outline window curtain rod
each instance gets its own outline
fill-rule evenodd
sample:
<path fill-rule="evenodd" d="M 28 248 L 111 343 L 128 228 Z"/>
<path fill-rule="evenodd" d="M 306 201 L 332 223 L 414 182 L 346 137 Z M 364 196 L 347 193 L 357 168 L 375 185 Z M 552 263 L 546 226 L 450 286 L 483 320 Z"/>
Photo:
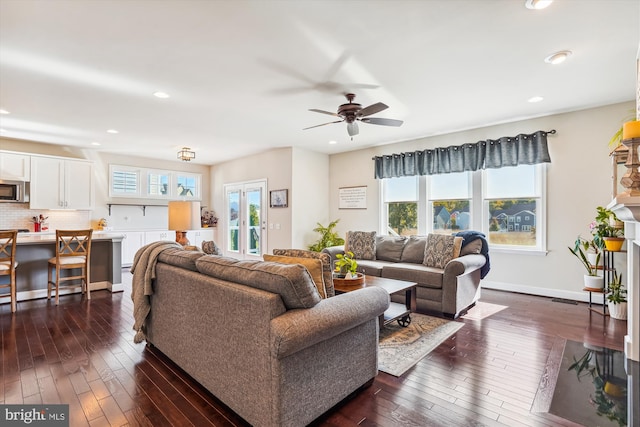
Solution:
<path fill-rule="evenodd" d="M 541 130 L 531 134 L 520 134 L 514 137 L 504 137 L 494 140 L 479 141 L 475 143 L 469 143 L 456 146 L 442 147 L 373 157 L 375 164 L 375 178 L 378 179 L 407 176 L 426 175 L 472 171 L 489 168 L 497 168 L 527 164 L 551 163 L 547 145 L 547 135 L 556 133 L 555 129 L 548 131 Z"/>

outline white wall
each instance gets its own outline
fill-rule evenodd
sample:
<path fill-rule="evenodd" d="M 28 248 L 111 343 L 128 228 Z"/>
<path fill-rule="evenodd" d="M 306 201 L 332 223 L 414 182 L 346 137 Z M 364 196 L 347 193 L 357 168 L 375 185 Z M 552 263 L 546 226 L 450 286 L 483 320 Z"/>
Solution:
<path fill-rule="evenodd" d="M 549 148 L 552 163 L 548 165 L 547 186 L 548 204 L 547 256 L 539 256 L 491 252 L 491 271 L 484 281 L 484 285 L 519 291 L 584 300 L 588 295 L 581 291 L 583 268 L 566 248 L 574 242 L 577 235 L 589 236 L 588 224 L 594 219 L 597 206 L 606 206 L 611 200 L 611 167 L 607 143 L 621 124 L 621 120 L 634 110 L 634 104 L 630 102 L 615 105 L 494 126 L 332 155 L 330 159 L 330 218 L 340 220 L 337 229 L 342 236 L 349 230 L 378 230 L 378 183 L 374 178 L 373 156 L 474 142 L 522 133 L 556 129 L 557 134 L 548 136 Z M 337 192 L 339 187 L 367 185 L 367 210 L 339 210 Z"/>
<path fill-rule="evenodd" d="M 329 156 L 324 154 L 298 148 L 294 148 L 292 164 L 292 188 L 290 204 L 292 211 L 291 230 L 292 234 L 290 248 L 306 248 L 317 240 L 321 236 L 311 230 L 317 227 L 318 221 L 325 226 L 329 221 L 329 206 L 327 202 L 329 198 Z"/>

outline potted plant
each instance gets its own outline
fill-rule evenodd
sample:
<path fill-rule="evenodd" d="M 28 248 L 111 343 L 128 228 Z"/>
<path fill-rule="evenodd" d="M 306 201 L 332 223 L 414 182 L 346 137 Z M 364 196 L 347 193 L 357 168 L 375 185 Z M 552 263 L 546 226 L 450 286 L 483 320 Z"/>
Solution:
<path fill-rule="evenodd" d="M 330 222 L 326 227 L 317 222 L 318 227 L 314 228 L 313 231 L 321 234 L 320 239 L 315 243 L 309 246 L 309 250 L 317 252 L 321 252 L 325 248 L 333 246 L 337 246 L 342 245 L 345 243 L 344 239 L 339 236 L 338 233 L 333 230 L 336 226 L 340 219 Z"/>
<path fill-rule="evenodd" d="M 593 241 L 600 247 L 606 247 L 607 250 L 612 251 L 619 251 L 624 243 L 624 225 L 617 217 L 614 212 L 599 205 L 597 208 L 597 214 L 595 220 L 590 224 L 591 232 L 594 237 Z"/>
<path fill-rule="evenodd" d="M 608 284 L 607 303 L 611 318 L 622 320 L 627 320 L 627 305 L 626 294 L 627 292 L 622 283 L 622 275 L 618 275 L 616 271 L 614 271 L 612 281 Z"/>
<path fill-rule="evenodd" d="M 585 268 L 587 272 L 584 276 L 584 284 L 585 288 L 596 289 L 603 289 L 603 277 L 598 275 L 598 270 L 597 266 L 600 259 L 600 252 L 598 251 L 596 255 L 595 263 L 593 264 L 589 261 L 585 252 L 589 247 L 585 248 L 583 241 L 585 240 L 578 236 L 574 244 L 574 248 L 568 247 L 568 248 L 571 253 L 576 256 Z"/>
<path fill-rule="evenodd" d="M 334 264 L 335 268 L 335 272 L 337 273 L 338 277 L 343 277 L 346 279 L 353 279 L 357 278 L 357 261 L 353 258 L 354 256 L 353 252 L 348 251 L 343 254 L 336 254 L 337 259 Z"/>

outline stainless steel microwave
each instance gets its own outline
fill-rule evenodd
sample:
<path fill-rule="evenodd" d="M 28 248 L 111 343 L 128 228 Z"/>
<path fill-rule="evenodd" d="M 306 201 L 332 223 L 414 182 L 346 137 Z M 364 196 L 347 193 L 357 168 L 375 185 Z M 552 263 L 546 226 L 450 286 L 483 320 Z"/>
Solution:
<path fill-rule="evenodd" d="M 8 180 L 0 180 L 0 202 L 26 203 L 29 202 L 29 182 Z"/>

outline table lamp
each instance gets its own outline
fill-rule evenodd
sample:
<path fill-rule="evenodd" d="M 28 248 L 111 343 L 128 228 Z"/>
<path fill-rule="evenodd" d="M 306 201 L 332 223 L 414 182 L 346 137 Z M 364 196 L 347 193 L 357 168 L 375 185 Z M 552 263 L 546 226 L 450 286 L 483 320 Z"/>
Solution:
<path fill-rule="evenodd" d="M 168 229 L 176 231 L 176 242 L 184 246 L 188 246 L 190 243 L 187 237 L 187 230 L 200 229 L 201 227 L 200 206 L 200 202 L 192 201 L 170 201 L 168 204 Z"/>

